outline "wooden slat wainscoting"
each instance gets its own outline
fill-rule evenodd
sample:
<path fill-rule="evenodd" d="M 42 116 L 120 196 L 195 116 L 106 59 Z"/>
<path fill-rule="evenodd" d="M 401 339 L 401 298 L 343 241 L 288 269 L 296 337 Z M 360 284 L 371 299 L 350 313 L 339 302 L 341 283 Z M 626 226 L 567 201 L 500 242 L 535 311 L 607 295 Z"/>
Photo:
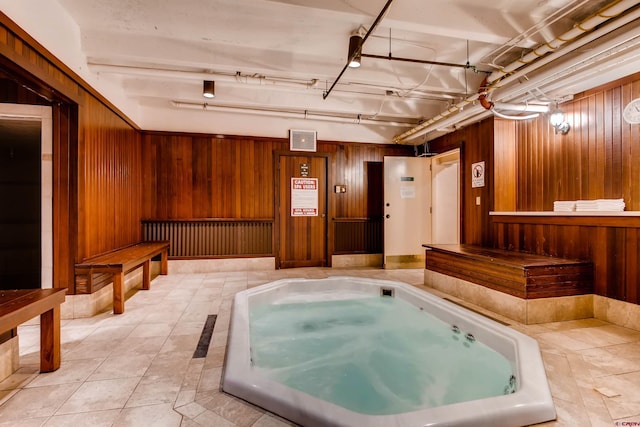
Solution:
<path fill-rule="evenodd" d="M 494 247 L 537 254 L 576 259 L 592 260 L 594 268 L 594 294 L 640 305 L 640 212 L 621 212 L 617 215 L 581 215 L 535 212 L 528 216 L 526 212 L 510 213 L 494 212 L 491 217 L 494 227 Z"/>
<path fill-rule="evenodd" d="M 142 220 L 144 240 L 170 240 L 169 258 L 178 259 L 210 258 L 223 257 L 274 256 L 273 239 L 273 219 L 210 219 L 190 219 Z"/>
<path fill-rule="evenodd" d="M 374 218 L 334 218 L 334 254 L 359 254 L 382 253 L 383 249 L 383 220 L 381 216 Z"/>

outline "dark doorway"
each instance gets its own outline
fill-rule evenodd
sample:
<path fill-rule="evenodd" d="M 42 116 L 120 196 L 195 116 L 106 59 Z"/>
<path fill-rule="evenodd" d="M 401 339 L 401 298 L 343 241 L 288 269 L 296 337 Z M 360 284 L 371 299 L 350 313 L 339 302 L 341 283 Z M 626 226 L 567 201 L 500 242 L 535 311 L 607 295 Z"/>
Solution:
<path fill-rule="evenodd" d="M 0 289 L 33 289 L 41 287 L 42 250 L 41 235 L 41 122 L 37 120 L 2 119 L 0 121 L 0 199 L 2 206 L 0 210 Z"/>

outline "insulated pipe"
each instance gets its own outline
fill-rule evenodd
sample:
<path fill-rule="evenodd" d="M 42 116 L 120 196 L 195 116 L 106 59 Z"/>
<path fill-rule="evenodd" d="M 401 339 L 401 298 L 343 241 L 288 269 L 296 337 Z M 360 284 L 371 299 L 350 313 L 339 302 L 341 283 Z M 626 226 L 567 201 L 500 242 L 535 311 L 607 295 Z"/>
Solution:
<path fill-rule="evenodd" d="M 205 111 L 213 111 L 235 113 L 241 111 L 250 114 L 283 118 L 283 117 L 295 119 L 308 119 L 341 123 L 353 124 L 372 125 L 378 126 L 383 125 L 397 127 L 408 127 L 414 124 L 399 121 L 387 120 L 378 120 L 362 118 L 360 114 L 353 117 L 345 117 L 332 115 L 328 113 L 321 114 L 317 112 L 288 110 L 283 110 L 236 107 L 211 105 L 204 103 L 197 103 L 178 101 L 171 101 L 171 105 L 177 108 Z"/>
<path fill-rule="evenodd" d="M 531 119 L 536 118 L 540 115 L 540 113 L 536 113 L 524 116 L 519 116 L 507 115 L 495 110 L 495 108 L 492 108 L 491 111 L 494 115 L 500 118 L 511 120 L 527 120 Z"/>
<path fill-rule="evenodd" d="M 494 102 L 494 109 L 511 111 L 526 112 L 532 112 L 545 113 L 549 111 L 548 105 L 534 104 L 525 103 L 519 104 L 512 103 Z"/>
<path fill-rule="evenodd" d="M 602 9 L 596 14 L 578 24 L 570 30 L 550 41 L 539 46 L 520 59 L 489 75 L 488 82 L 493 83 L 505 76 L 522 67 L 529 64 L 550 52 L 554 51 L 563 45 L 574 40 L 581 35 L 590 31 L 602 23 L 619 15 L 630 8 L 640 3 L 638 0 L 623 0 L 614 3 Z"/>
<path fill-rule="evenodd" d="M 204 80 L 213 80 L 230 83 L 236 85 L 257 85 L 265 87 L 272 87 L 298 89 L 307 89 L 317 91 L 322 89 L 318 83 L 318 79 L 305 80 L 301 79 L 291 79 L 283 77 L 262 75 L 250 75 L 226 72 L 185 71 L 166 69 L 160 69 L 138 66 L 105 64 L 97 62 L 89 62 L 90 69 L 99 74 L 104 73 L 145 77 L 154 76 L 161 78 L 173 79 Z M 398 87 L 349 82 L 348 87 L 356 88 L 354 91 L 339 89 L 342 94 L 355 94 L 379 100 L 379 95 L 361 90 L 357 88 L 369 88 L 379 90 L 401 91 L 406 89 Z M 433 99 L 444 102 L 450 101 L 455 96 L 443 94 L 439 96 L 421 91 L 414 91 L 416 99 Z"/>
<path fill-rule="evenodd" d="M 635 10 L 613 22 L 587 34 L 568 46 L 549 54 L 535 62 L 527 66 L 526 69 L 515 72 L 500 82 L 502 87 L 518 79 L 526 73 L 539 68 L 567 53 L 583 46 L 637 19 L 640 19 L 640 10 Z M 394 142 L 399 143 L 414 138 L 438 128 L 446 127 L 439 123 L 442 120 L 449 117 L 452 113 L 461 111 L 470 104 L 479 99 L 480 94 L 474 94 L 454 106 L 450 107 L 445 111 L 415 127 L 393 138 Z M 457 117 L 453 120 L 447 120 L 447 125 L 466 120 L 478 113 L 478 109 L 467 109 L 460 118 Z M 629 7 L 639 3 L 640 0 L 622 1 Z"/>
<path fill-rule="evenodd" d="M 571 63 L 554 69 L 544 71 L 534 76 L 531 80 L 524 82 L 517 86 L 500 88 L 496 88 L 494 95 L 500 99 L 510 99 L 525 94 L 530 90 L 546 82 L 560 78 L 565 77 L 582 69 L 595 65 L 598 61 L 597 57 L 605 52 L 610 56 L 621 51 L 629 49 L 629 46 L 637 46 L 640 42 L 640 35 L 636 30 L 631 37 L 628 33 L 621 34 L 615 37 L 599 46 L 597 52 L 586 51 L 571 59 Z M 638 13 L 640 18 L 640 9 Z"/>
<path fill-rule="evenodd" d="M 200 80 L 215 80 L 233 83 L 250 84 L 265 86 L 270 85 L 297 88 L 315 88 L 318 82 L 317 79 L 307 80 L 299 80 L 279 78 L 271 78 L 261 75 L 244 75 L 236 73 L 208 72 L 187 71 L 160 69 L 150 68 L 135 66 L 88 63 L 92 70 L 98 73 L 124 74 L 138 76 L 148 77 L 150 74 L 158 77 Z"/>
<path fill-rule="evenodd" d="M 404 133 L 406 134 L 411 133 L 410 137 L 405 139 L 412 139 L 426 133 L 464 121 L 472 122 L 479 119 L 475 116 L 481 115 L 483 108 L 479 105 L 474 105 L 470 108 L 465 108 L 461 113 L 452 117 L 448 117 L 452 108 L 428 121 L 430 122 L 425 122 L 426 126 L 418 126 Z M 498 89 L 495 94 L 502 99 L 509 99 L 524 93 L 537 86 L 542 82 L 562 72 L 562 70 L 552 69 L 544 73 L 534 77 L 523 86 L 512 88 Z M 600 47 L 601 51 L 609 51 L 629 38 L 629 35 L 622 34 Z M 589 58 L 598 55 L 586 52 L 573 60 L 574 65 L 583 62 Z M 515 74 L 506 79 L 517 78 Z M 410 133 L 417 128 L 421 128 L 419 131 Z M 564 71 L 571 66 L 564 66 Z M 482 119 L 486 116 L 482 114 Z"/>

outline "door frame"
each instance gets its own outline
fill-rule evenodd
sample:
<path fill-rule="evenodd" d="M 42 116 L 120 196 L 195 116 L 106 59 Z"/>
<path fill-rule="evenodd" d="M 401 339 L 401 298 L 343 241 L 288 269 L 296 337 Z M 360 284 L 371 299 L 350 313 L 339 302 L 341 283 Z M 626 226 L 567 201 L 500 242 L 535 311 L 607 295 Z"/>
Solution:
<path fill-rule="evenodd" d="M 326 267 L 331 267 L 332 263 L 331 256 L 333 252 L 333 237 L 334 233 L 333 226 L 333 205 L 329 183 L 334 181 L 333 177 L 332 158 L 332 153 L 279 150 L 273 152 L 273 171 L 274 193 L 274 219 L 273 242 L 276 269 L 281 269 L 280 248 L 280 233 L 282 225 L 281 220 L 281 211 L 280 200 L 281 190 L 279 181 L 280 175 L 280 161 L 281 157 L 310 157 L 325 158 L 325 172 L 326 179 L 325 188 L 325 204 L 326 208 L 324 241 Z"/>
<path fill-rule="evenodd" d="M 461 183 L 462 176 L 461 163 L 461 148 L 454 148 L 431 157 L 431 181 L 432 189 L 431 193 L 432 201 L 431 205 L 432 207 L 432 229 L 431 233 L 432 237 L 432 243 L 438 244 L 442 243 L 433 239 L 435 232 L 436 224 L 433 220 L 433 216 L 438 206 L 435 202 L 434 198 L 437 193 L 437 183 L 435 179 L 438 172 L 437 168 L 443 168 L 438 165 L 446 164 L 457 163 L 458 172 L 457 177 L 458 181 L 456 186 L 457 198 L 456 224 L 457 230 L 457 243 L 461 243 L 462 223 L 461 219 L 462 213 L 462 206 Z M 454 160 L 447 160 L 450 158 L 454 158 Z"/>
<path fill-rule="evenodd" d="M 40 189 L 41 196 L 40 219 L 40 245 L 41 249 L 40 262 L 40 288 L 44 289 L 53 287 L 54 278 L 53 273 L 54 262 L 53 231 L 53 205 L 54 201 L 53 192 L 54 175 L 53 164 L 53 112 L 50 106 L 26 104 L 2 103 L 0 107 L 0 117 L 14 120 L 35 121 L 40 122 L 40 166 L 41 170 Z"/>

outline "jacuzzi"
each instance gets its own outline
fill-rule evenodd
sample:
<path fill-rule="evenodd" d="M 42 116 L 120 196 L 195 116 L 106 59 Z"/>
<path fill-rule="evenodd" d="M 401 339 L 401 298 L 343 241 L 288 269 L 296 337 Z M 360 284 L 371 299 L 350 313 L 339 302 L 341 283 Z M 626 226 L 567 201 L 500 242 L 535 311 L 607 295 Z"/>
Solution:
<path fill-rule="evenodd" d="M 233 303 L 222 384 L 224 391 L 306 427 L 325 426 L 364 427 L 413 426 L 522 426 L 553 420 L 556 416 L 537 342 L 531 338 L 497 322 L 407 284 L 399 282 L 352 277 L 333 277 L 326 279 L 284 279 L 237 293 Z M 389 414 L 363 413 L 329 401 L 284 384 L 255 364 L 252 355 L 250 330 L 251 310 L 271 306 L 297 304 L 320 301 L 348 301 L 369 298 L 390 298 L 398 299 L 441 320 L 452 328 L 451 336 L 467 347 L 480 343 L 506 358 L 512 371 L 511 388 L 500 395 Z"/>

